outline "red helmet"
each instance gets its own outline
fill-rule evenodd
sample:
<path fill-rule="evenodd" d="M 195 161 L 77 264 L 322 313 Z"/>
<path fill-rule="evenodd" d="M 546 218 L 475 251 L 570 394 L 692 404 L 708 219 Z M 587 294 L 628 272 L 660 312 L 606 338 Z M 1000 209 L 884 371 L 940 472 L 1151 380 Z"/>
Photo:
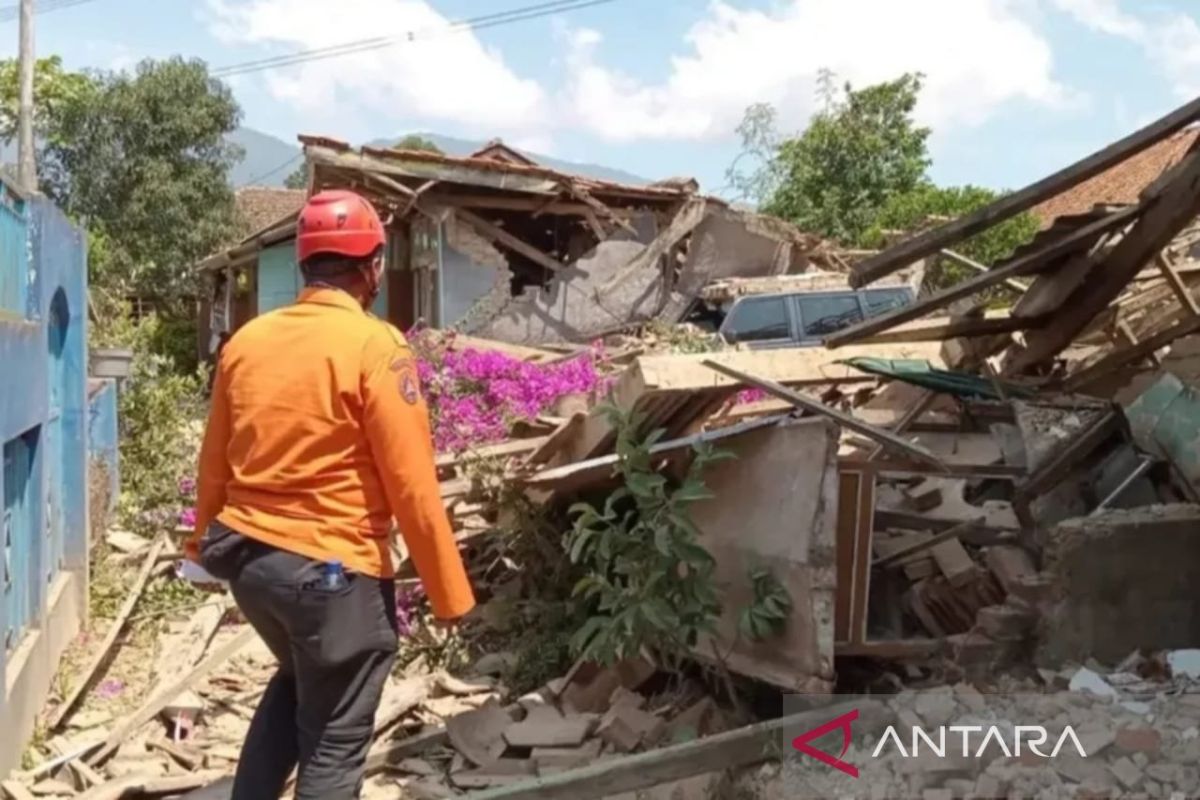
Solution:
<path fill-rule="evenodd" d="M 296 240 L 298 261 L 302 264 L 314 255 L 331 254 L 357 258 L 365 258 L 385 244 L 386 236 L 380 217 L 369 201 L 354 192 L 342 190 L 330 190 L 320 192 L 311 197 L 299 215 Z"/>

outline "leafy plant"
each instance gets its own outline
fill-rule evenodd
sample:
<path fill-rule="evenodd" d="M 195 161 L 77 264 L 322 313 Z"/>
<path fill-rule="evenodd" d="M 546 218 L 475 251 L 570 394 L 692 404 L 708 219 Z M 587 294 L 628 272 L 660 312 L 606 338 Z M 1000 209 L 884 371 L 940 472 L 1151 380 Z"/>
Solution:
<path fill-rule="evenodd" d="M 757 568 L 749 572 L 753 596 L 752 603 L 742 610 L 739 620 L 739 631 L 752 641 L 762 641 L 778 635 L 784 630 L 793 608 L 792 598 L 780 581 L 767 568 Z"/>
<path fill-rule="evenodd" d="M 638 434 L 640 420 L 609 403 L 600 407 L 617 432 L 617 473 L 624 484 L 609 496 L 601 508 L 583 502 L 571 507 L 574 523 L 566 542 L 571 562 L 585 570 L 572 594 L 590 604 L 591 615 L 571 639 L 574 652 L 607 664 L 629 656 L 648 646 L 667 657 L 682 657 L 704 633 L 712 633 L 721 609 L 713 581 L 714 560 L 698 542 L 699 532 L 688 513 L 689 505 L 712 496 L 701 479 L 707 465 L 733 456 L 706 443 L 697 445 L 685 476 L 676 484 L 656 470 L 651 448 L 664 432 L 659 430 L 642 439 Z"/>

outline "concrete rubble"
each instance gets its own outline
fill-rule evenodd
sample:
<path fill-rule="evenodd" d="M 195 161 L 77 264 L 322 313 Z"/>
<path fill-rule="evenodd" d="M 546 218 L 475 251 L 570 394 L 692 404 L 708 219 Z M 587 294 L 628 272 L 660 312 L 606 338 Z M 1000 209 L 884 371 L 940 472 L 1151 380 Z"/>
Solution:
<path fill-rule="evenodd" d="M 1200 335 L 1191 223 L 1200 209 L 1200 150 L 1189 156 L 1132 208 L 1103 208 L 1054 224 L 1004 264 L 828 336 L 823 347 L 744 350 L 675 326 L 694 304 L 825 281 L 865 285 L 912 269 L 997 220 L 983 210 L 850 264 L 776 222 L 660 186 L 640 198 L 672 201 L 651 213 L 615 203 L 620 187 L 591 186 L 614 205 L 588 203 L 588 187 L 527 167 L 519 175 L 598 229 L 552 256 L 553 268 L 512 297 L 500 250 L 522 253 L 519 272 L 542 259 L 467 211 L 453 242 L 500 272 L 474 289 L 484 298 L 446 347 L 483 350 L 535 366 L 562 363 L 583 351 L 579 341 L 608 337 L 607 400 L 651 436 L 650 460 L 665 476 L 678 476 L 702 445 L 735 453 L 704 476 L 711 496 L 691 507 L 700 544 L 714 556 L 723 612 L 686 667 L 663 668 L 648 652 L 608 667 L 584 661 L 532 693 L 513 696 L 499 678 L 513 673 L 511 653 L 489 652 L 468 674 L 449 676 L 418 658 L 387 687 L 368 764 L 367 798 L 452 797 L 479 791 L 484 798 L 698 798 L 730 790 L 754 797 L 1087 798 L 1200 796 L 1200 650 L 1200 606 L 1190 568 L 1200 562 L 1200 503 L 1193 431 L 1177 423 L 1197 418 L 1180 379 L 1164 380 L 1164 349 Z M 204 638 L 134 714 L 56 729 L 41 764 L 16 777 L 10 795 L 114 797 L 180 794 L 228 773 L 272 662 L 241 623 L 220 626 L 225 610 L 195 623 Z M 478 625 L 499 635 L 523 576 L 506 543 L 525 535 L 502 499 L 514 495 L 551 514 L 612 495 L 621 456 L 611 414 L 591 397 L 562 397 L 556 413 L 512 423 L 507 440 L 438 456 L 443 498 L 482 601 Z M 1026 724 L 1077 731 L 1087 757 L 873 757 L 886 720 L 935 727 L 977 718 L 1007 729 Z M 785 733 L 792 721 L 804 732 L 829 721 L 819 708 L 775 718 L 788 694 L 861 703 L 864 734 L 840 755 L 860 777 L 792 756 Z M 305 143 L 329 175 L 371 169 L 412 179 L 456 166 L 434 156 L 363 151 L 314 139 Z M 768 572 L 790 599 L 789 617 L 773 638 L 749 642 L 738 630 L 756 570 Z M 1033 278 L 1008 309 L 997 314 L 990 289 Z M 124 536 L 113 539 L 127 560 L 148 554 Z M 738 699 L 747 686 L 772 700 L 749 707 Z M 401 582 L 414 578 L 401 549 Z M 211 785 L 192 797 L 225 797 Z"/>

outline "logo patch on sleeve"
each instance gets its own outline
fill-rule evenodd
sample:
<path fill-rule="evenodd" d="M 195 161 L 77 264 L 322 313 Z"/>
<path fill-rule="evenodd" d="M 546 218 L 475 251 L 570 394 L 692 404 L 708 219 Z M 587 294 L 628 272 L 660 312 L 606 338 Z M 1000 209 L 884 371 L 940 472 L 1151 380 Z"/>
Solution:
<path fill-rule="evenodd" d="M 397 375 L 397 385 L 402 397 L 412 406 L 420 400 L 419 378 L 415 360 L 409 356 L 395 358 L 388 368 Z"/>

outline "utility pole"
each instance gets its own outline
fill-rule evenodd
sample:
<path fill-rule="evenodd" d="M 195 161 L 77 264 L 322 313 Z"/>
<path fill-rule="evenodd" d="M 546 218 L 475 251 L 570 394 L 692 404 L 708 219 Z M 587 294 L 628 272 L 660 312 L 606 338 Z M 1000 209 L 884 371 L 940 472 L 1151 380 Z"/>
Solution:
<path fill-rule="evenodd" d="M 19 86 L 18 109 L 18 179 L 23 188 L 31 192 L 37 191 L 37 181 L 34 142 L 33 118 L 34 114 L 34 40 L 33 36 L 34 0 L 20 0 L 19 19 Z"/>

